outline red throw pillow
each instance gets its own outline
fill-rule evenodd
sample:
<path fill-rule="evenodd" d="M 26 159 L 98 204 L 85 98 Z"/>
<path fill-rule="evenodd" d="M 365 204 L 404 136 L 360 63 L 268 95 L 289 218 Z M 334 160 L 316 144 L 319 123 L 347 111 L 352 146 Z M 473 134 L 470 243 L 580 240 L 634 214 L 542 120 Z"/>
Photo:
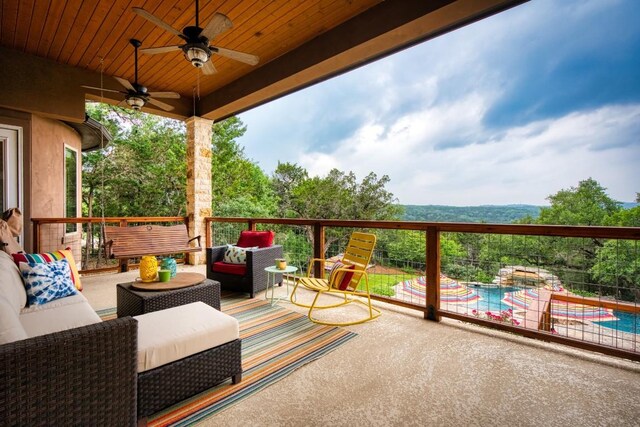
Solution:
<path fill-rule="evenodd" d="M 241 232 L 238 242 L 237 242 L 236 246 L 241 247 L 256 247 L 263 248 L 272 246 L 274 241 L 275 233 L 272 231 L 253 231 L 245 230 Z"/>

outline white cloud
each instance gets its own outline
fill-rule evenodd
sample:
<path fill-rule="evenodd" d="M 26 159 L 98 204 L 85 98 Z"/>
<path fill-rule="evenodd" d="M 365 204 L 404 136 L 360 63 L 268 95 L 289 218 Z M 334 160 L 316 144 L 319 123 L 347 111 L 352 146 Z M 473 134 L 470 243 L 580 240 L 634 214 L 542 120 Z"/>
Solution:
<path fill-rule="evenodd" d="M 592 21 L 604 23 L 626 10 L 615 12 L 616 5 L 634 6 L 630 1 L 609 2 L 601 0 L 558 2 L 540 0 L 526 4 L 410 49 L 347 74 L 275 101 L 241 115 L 249 130 L 239 142 L 245 146 L 247 154 L 271 174 L 278 161 L 299 163 L 313 175 L 324 175 L 332 168 L 355 172 L 360 179 L 373 170 L 378 176 L 386 174 L 392 179 L 388 187 L 404 204 L 437 204 L 460 205 L 521 203 L 544 204 L 547 196 L 589 177 L 598 180 L 615 200 L 632 201 L 640 187 L 640 99 L 627 98 L 620 102 L 589 102 L 591 86 L 576 95 L 583 104 L 566 108 L 564 93 L 575 88 L 560 85 L 544 93 L 547 108 L 560 106 L 560 110 L 520 124 L 498 128 L 487 125 L 488 116 L 497 108 L 502 117 L 509 117 L 511 99 L 522 110 L 538 108 L 526 80 L 564 65 L 564 58 L 572 52 L 578 56 L 590 54 L 590 45 L 614 52 L 623 34 L 639 34 L 638 26 L 615 21 L 610 42 L 600 35 L 608 29 L 584 33 L 584 25 Z M 577 89 L 586 69 L 569 69 L 571 76 L 566 85 L 575 80 Z M 616 80 L 614 70 L 610 70 L 600 87 Z"/>
<path fill-rule="evenodd" d="M 633 200 L 640 178 L 640 150 L 635 147 L 621 146 L 617 142 L 639 137 L 638 124 L 640 116 L 640 104 L 606 107 L 591 111 L 570 114 L 561 118 L 536 122 L 512 129 L 501 135 L 486 139 L 490 134 L 482 125 L 483 102 L 480 97 L 474 95 L 443 108 L 434 108 L 399 119 L 387 134 L 382 131 L 383 127 L 375 124 L 364 126 L 356 135 L 340 144 L 341 148 L 332 153 L 304 152 L 295 160 L 313 175 L 324 175 L 332 168 L 354 171 L 360 179 L 372 170 L 379 175 L 387 174 L 392 178 L 388 188 L 405 204 L 437 204 L 460 205 L 525 203 L 544 204 L 547 196 L 561 189 L 576 185 L 581 180 L 592 177 L 606 187 L 613 198 L 625 201 Z M 480 143 L 436 151 L 436 142 L 453 129 L 458 128 L 468 137 L 478 134 Z M 608 142 L 610 148 L 601 148 L 603 141 Z"/>

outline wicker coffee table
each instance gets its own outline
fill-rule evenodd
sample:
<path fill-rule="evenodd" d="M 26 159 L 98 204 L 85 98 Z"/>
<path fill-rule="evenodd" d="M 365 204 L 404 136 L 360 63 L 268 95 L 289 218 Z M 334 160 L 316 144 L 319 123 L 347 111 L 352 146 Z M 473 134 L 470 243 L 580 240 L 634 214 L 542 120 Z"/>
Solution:
<path fill-rule="evenodd" d="M 199 301 L 201 301 L 219 310 L 220 310 L 220 283 L 209 279 L 204 279 L 202 283 L 174 290 L 158 291 L 138 291 L 131 288 L 133 282 L 117 284 L 117 317 L 134 316 Z"/>

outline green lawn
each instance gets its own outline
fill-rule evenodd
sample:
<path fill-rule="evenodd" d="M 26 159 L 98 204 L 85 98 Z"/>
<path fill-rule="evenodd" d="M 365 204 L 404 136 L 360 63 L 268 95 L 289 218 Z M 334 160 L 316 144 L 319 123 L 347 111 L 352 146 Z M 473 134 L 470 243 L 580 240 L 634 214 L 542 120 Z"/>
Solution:
<path fill-rule="evenodd" d="M 401 279 L 398 275 L 372 274 L 368 274 L 369 280 L 370 293 L 385 296 L 394 296 L 395 293 L 392 287 L 396 285 Z M 363 286 L 362 282 L 359 286 Z"/>

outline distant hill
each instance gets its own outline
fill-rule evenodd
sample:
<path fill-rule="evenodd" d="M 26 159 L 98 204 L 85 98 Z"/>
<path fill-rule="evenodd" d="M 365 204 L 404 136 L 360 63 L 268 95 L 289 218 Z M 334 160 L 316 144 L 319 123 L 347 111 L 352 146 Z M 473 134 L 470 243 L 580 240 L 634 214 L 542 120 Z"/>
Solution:
<path fill-rule="evenodd" d="M 405 211 L 403 220 L 412 221 L 442 222 L 503 223 L 511 223 L 528 215 L 534 218 L 538 217 L 540 210 L 540 206 L 516 204 L 512 205 L 489 205 L 458 207 L 456 206 L 432 205 L 404 205 Z"/>

